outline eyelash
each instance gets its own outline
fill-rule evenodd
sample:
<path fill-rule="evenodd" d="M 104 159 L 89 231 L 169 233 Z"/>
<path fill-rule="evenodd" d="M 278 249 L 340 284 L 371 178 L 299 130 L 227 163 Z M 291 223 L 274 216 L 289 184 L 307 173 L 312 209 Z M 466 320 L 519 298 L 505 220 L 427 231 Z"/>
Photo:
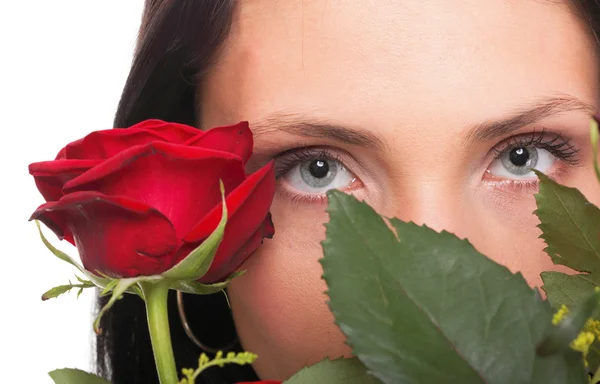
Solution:
<path fill-rule="evenodd" d="M 528 133 L 512 137 L 502 142 L 492 149 L 494 156 L 493 161 L 497 161 L 507 151 L 513 148 L 524 147 L 534 147 L 546 150 L 558 159 L 567 165 L 576 166 L 579 164 L 578 149 L 571 143 L 571 139 L 563 136 L 557 133 L 549 133 L 544 129 L 539 132 Z M 537 193 L 539 186 L 539 180 L 536 178 L 529 180 L 512 180 L 508 179 L 494 182 L 494 186 L 510 190 L 515 193 L 520 193 L 524 192 L 531 193 Z M 559 177 L 565 172 L 565 168 L 559 168 L 553 172 L 553 177 Z"/>
<path fill-rule="evenodd" d="M 571 143 L 571 139 L 556 133 L 549 133 L 545 130 L 514 136 L 496 145 L 492 150 L 494 161 L 499 159 L 503 153 L 512 148 L 519 147 L 534 147 L 546 150 L 558 159 L 567 164 L 574 166 L 579 163 L 579 150 Z M 290 149 L 275 156 L 275 173 L 278 180 L 294 167 L 303 162 L 317 158 L 344 163 L 338 152 L 327 147 L 305 146 L 298 148 Z M 319 195 L 300 195 L 286 191 L 287 196 L 295 203 L 324 203 L 327 197 Z M 538 184 L 537 180 L 506 180 L 505 184 L 515 191 L 526 189 L 536 189 Z"/>
<path fill-rule="evenodd" d="M 318 158 L 325 159 L 331 161 L 336 161 L 345 164 L 341 157 L 337 151 L 325 147 L 305 146 L 304 147 L 296 148 L 285 151 L 275 156 L 275 173 L 277 181 L 294 167 L 306 161 Z M 310 194 L 302 194 L 293 193 L 283 188 L 279 192 L 291 200 L 292 204 L 322 204 L 326 203 L 327 199 L 326 195 Z"/>
<path fill-rule="evenodd" d="M 571 142 L 571 138 L 566 138 L 557 133 L 547 133 L 545 129 L 541 131 L 520 135 L 509 138 L 492 149 L 494 153 L 494 160 L 499 159 L 503 153 L 512 148 L 525 147 L 534 147 L 546 150 L 559 159 L 569 165 L 576 165 L 580 162 L 578 155 L 579 151 Z"/>
<path fill-rule="evenodd" d="M 275 175 L 278 180 L 294 167 L 300 163 L 317 158 L 343 163 L 338 153 L 330 149 L 321 147 L 308 146 L 299 148 L 287 150 L 275 156 Z"/>

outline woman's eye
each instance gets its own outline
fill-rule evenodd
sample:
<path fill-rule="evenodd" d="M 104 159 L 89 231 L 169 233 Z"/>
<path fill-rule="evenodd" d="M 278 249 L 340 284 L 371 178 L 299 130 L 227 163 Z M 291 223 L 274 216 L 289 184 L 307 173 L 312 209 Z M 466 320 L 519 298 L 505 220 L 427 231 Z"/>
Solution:
<path fill-rule="evenodd" d="M 515 146 L 507 149 L 500 153 L 491 165 L 488 170 L 493 176 L 502 178 L 513 179 L 526 179 L 537 178 L 532 168 L 546 174 L 552 167 L 557 159 L 554 155 L 547 150 L 530 146 Z"/>
<path fill-rule="evenodd" d="M 301 192 L 312 194 L 322 194 L 331 189 L 345 189 L 351 186 L 356 177 L 349 171 L 345 167 L 340 161 L 323 157 L 315 157 L 315 158 L 304 160 L 291 167 L 282 178 L 293 188 Z"/>

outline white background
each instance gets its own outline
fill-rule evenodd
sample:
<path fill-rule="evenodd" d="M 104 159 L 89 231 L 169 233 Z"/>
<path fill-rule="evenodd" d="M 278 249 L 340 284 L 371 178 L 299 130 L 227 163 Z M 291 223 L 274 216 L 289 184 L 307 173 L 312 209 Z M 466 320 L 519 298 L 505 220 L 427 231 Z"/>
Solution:
<path fill-rule="evenodd" d="M 35 225 L 27 220 L 37 206 L 43 202 L 27 169 L 29 162 L 52 160 L 62 146 L 94 130 L 111 128 L 114 114 L 128 72 L 144 0 L 36 0 L 0 0 L 0 309 L 0 382 L 5 383 L 53 383 L 46 373 L 56 368 L 71 367 L 91 370 L 92 347 L 91 312 L 95 294 L 93 290 L 85 291 L 77 301 L 74 292 L 46 302 L 40 301 L 41 294 L 53 286 L 64 284 L 75 276 L 75 269 L 54 257 L 43 245 L 37 235 Z M 46 231 L 49 239 L 73 256 L 77 256 L 75 249 L 68 244 L 61 244 L 51 232 Z"/>

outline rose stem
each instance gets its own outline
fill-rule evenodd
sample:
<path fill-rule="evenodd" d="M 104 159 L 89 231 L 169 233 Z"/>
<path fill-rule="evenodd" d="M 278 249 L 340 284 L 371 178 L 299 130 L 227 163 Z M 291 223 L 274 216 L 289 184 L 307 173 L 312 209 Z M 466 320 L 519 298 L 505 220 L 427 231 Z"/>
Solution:
<path fill-rule="evenodd" d="M 160 383 L 163 384 L 178 384 L 178 377 L 173 352 L 168 318 L 167 301 L 169 286 L 164 280 L 156 283 L 144 282 L 139 283 L 144 295 L 150 335 L 155 361 Z"/>

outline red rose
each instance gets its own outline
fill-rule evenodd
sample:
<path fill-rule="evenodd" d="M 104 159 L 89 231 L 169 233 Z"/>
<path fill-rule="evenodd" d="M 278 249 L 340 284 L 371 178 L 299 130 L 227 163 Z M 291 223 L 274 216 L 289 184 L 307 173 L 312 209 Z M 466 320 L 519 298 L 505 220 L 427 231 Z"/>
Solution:
<path fill-rule="evenodd" d="M 272 162 L 251 175 L 246 175 L 244 169 L 253 147 L 252 134 L 246 122 L 232 126 L 215 128 L 204 132 L 189 126 L 157 120 L 148 120 L 126 129 L 113 129 L 94 132 L 68 145 L 60 151 L 55 160 L 30 164 L 29 170 L 46 202 L 38 208 L 30 218 L 42 221 L 60 238 L 65 239 L 77 246 L 84 267 L 91 272 L 99 272 L 118 278 L 161 274 L 178 263 L 207 238 L 217 226 L 221 218 L 221 198 L 219 179 L 224 183 L 228 212 L 228 218 L 223 239 L 208 272 L 199 280 L 205 283 L 223 280 L 240 267 L 265 237 L 271 238 L 274 232 L 269 212 L 275 188 L 275 179 Z"/>

